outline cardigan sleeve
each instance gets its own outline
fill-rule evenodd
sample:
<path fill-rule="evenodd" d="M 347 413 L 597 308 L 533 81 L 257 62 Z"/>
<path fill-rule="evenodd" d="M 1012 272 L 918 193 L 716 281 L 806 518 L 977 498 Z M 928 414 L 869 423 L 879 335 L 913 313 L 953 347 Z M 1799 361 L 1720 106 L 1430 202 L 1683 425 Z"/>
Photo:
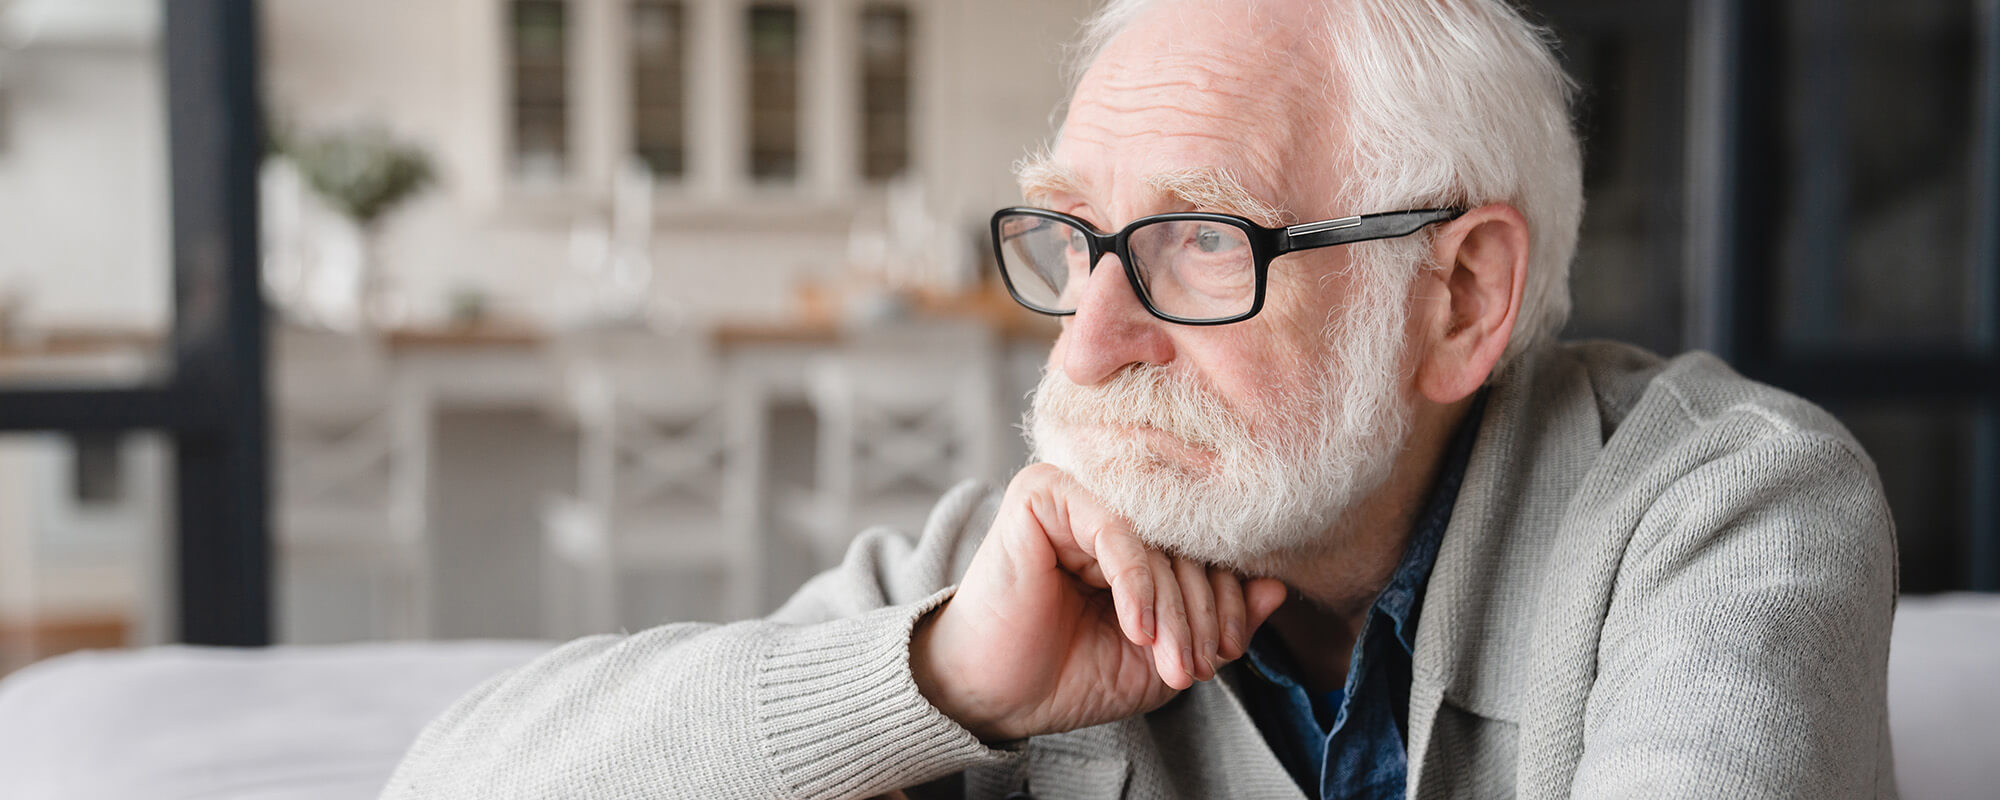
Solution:
<path fill-rule="evenodd" d="M 869 530 L 856 540 L 840 566 L 814 578 L 769 618 L 727 625 L 668 624 L 627 636 L 609 635 L 582 638 L 482 685 L 431 723 L 404 757 L 383 794 L 383 798 L 687 798 L 856 797 L 881 793 L 1016 756 L 986 746 L 923 699 L 910 674 L 908 647 L 914 621 L 946 600 L 992 518 L 997 494 L 971 483 L 946 495 L 917 543 L 886 529 Z"/>
<path fill-rule="evenodd" d="M 1660 494 L 1630 541 L 1605 620 L 1597 673 L 1583 719 L 1584 749 L 1571 791 L 1573 797 L 1784 797 L 1851 798 L 1894 796 L 1893 778 L 1887 757 L 1886 668 L 1897 581 L 1893 524 L 1874 469 L 1852 440 L 1839 432 L 1792 429 L 1728 447 L 1678 478 Z"/>

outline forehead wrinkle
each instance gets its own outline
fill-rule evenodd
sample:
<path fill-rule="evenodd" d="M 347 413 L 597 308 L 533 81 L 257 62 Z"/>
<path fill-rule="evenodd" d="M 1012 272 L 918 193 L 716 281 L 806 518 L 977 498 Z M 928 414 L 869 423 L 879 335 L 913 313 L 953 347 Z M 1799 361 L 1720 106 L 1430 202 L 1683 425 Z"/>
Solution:
<path fill-rule="evenodd" d="M 1273 176 L 1281 175 L 1271 154 L 1244 147 L 1238 138 L 1214 134 L 1156 129 L 1113 130 L 1099 123 L 1074 122 L 1064 130 L 1062 142 L 1107 146 L 1119 140 L 1146 140 L 1207 139 L 1193 165 L 1166 163 L 1134 164 L 1128 174 L 1137 173 L 1136 183 L 1149 189 L 1152 199 L 1171 197 L 1186 205 L 1243 216 L 1271 228 L 1283 225 L 1294 216 L 1287 206 L 1289 186 Z M 1058 181 L 1065 181 L 1058 190 L 1085 197 L 1087 181 L 1067 165 L 1053 162 L 1052 156 L 1025 160 L 1020 169 L 1024 189 L 1046 189 Z M 1271 188 L 1271 196 L 1249 189 L 1239 175 L 1248 175 L 1257 186 Z M 1215 164 L 1214 160 L 1234 157 L 1234 163 Z M 1278 201 L 1264 200 L 1267 195 Z"/>
<path fill-rule="evenodd" d="M 1151 56 L 1126 59 L 1109 58 L 1079 86 L 1073 101 L 1105 105 L 1119 111 L 1133 106 L 1170 106 L 1180 110 L 1192 110 L 1188 106 L 1202 106 L 1269 115 L 1285 111 L 1304 88 L 1294 70 L 1267 57 L 1172 51 Z M 1200 98 L 1198 103 L 1188 103 L 1189 98 Z M 1113 99 L 1130 98 L 1124 103 Z"/>
<path fill-rule="evenodd" d="M 1111 113 L 1128 117 L 1138 116 L 1150 111 L 1170 110 L 1175 114 L 1220 122 L 1225 129 L 1237 127 L 1245 117 L 1267 117 L 1278 112 L 1280 106 L 1273 109 L 1233 109 L 1211 110 L 1179 105 L 1171 105 L 1156 101 L 1144 100 L 1129 102 L 1115 102 L 1104 99 L 1092 99 L 1089 104 Z M 1209 95 L 1228 95 L 1228 92 L 1214 91 Z M 1221 133 L 1211 133 L 1210 136 L 1223 137 Z"/>
<path fill-rule="evenodd" d="M 1327 36 L 1321 35 L 1339 16 L 1325 0 L 1184 0 L 1156 3 L 1108 43 L 1073 89 L 1062 139 L 1092 143 L 1090 156 L 1068 153 L 1092 180 L 1111 177 L 1095 172 L 1099 155 L 1112 154 L 1121 164 L 1116 170 L 1131 178 L 1187 166 L 1224 166 L 1269 204 L 1303 218 L 1334 217 L 1339 210 L 1340 120 Z"/>
<path fill-rule="evenodd" d="M 1179 58 L 1154 64 L 1159 70 L 1147 70 L 1130 63 L 1107 63 L 1078 91 L 1063 130 L 1063 140 L 1075 143 L 1090 142 L 1109 150 L 1142 149 L 1173 160 L 1172 151 L 1191 158 L 1192 164 L 1155 163 L 1151 166 L 1166 174 L 1182 168 L 1221 167 L 1232 180 L 1221 182 L 1200 181 L 1201 172 L 1191 172 L 1174 187 L 1190 189 L 1189 199 L 1197 204 L 1227 204 L 1245 211 L 1240 215 L 1266 222 L 1286 216 L 1286 197 L 1295 176 L 1290 162 L 1323 151 L 1315 146 L 1318 128 L 1308 94 L 1286 90 L 1283 84 L 1299 78 L 1280 71 L 1277 82 L 1252 80 L 1260 71 L 1231 71 L 1221 59 Z M 1258 185 L 1273 192 L 1261 199 L 1257 193 L 1207 191 L 1229 185 L 1241 190 L 1240 178 L 1263 179 Z"/>

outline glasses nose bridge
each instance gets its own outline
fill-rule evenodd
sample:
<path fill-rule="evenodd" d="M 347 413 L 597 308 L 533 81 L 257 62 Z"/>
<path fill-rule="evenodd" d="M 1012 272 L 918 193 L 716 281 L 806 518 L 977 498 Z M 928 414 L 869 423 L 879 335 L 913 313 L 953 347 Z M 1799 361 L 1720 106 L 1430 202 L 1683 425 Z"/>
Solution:
<path fill-rule="evenodd" d="M 1129 234 L 1132 228 L 1128 227 L 1112 233 L 1100 233 L 1091 228 L 1080 228 L 1091 243 L 1088 272 L 1090 278 L 1095 278 L 1099 266 L 1105 256 L 1115 256 L 1118 261 L 1114 281 L 1123 286 L 1112 291 L 1129 292 L 1130 299 L 1149 316 L 1158 316 L 1133 272 L 1135 268 L 1130 262 L 1129 247 Z"/>
<path fill-rule="evenodd" d="M 1117 256 L 1122 269 L 1128 259 L 1120 245 L 1124 232 L 1101 233 L 1089 227 L 1079 228 L 1087 238 L 1090 243 L 1088 270 L 1093 276 L 1102 259 L 1107 255 Z"/>

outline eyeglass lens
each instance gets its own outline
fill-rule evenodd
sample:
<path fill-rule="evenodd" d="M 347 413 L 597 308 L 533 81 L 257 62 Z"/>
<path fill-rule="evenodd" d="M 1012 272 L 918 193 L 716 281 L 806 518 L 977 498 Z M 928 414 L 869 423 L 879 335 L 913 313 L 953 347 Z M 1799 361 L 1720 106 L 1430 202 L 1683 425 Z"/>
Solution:
<path fill-rule="evenodd" d="M 1226 223 L 1201 220 L 1161 220 L 1133 229 L 1128 241 L 1141 299 L 1159 314 L 1190 320 L 1224 319 L 1247 313 L 1254 304 L 1256 285 L 1254 250 L 1246 232 Z M 1047 313 L 1074 312 L 1089 273 L 1089 242 L 1083 231 L 1062 220 L 1031 215 L 1003 216 L 999 226 L 1002 265 L 1018 298 L 1031 307 Z"/>

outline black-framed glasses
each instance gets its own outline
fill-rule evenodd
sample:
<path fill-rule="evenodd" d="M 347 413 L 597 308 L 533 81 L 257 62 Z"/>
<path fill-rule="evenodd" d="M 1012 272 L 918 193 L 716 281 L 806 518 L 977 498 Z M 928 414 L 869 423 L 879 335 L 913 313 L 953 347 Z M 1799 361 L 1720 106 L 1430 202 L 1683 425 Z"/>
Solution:
<path fill-rule="evenodd" d="M 1276 257 L 1298 251 L 1409 235 L 1430 224 L 1452 220 L 1465 213 L 1463 209 L 1426 209 L 1353 216 L 1271 229 L 1236 215 L 1191 212 L 1161 214 L 1138 218 L 1116 233 L 1103 233 L 1077 217 L 1044 209 L 1011 206 L 994 213 L 990 226 L 998 265 L 1011 295 L 1022 305 L 1037 312 L 1059 316 L 1074 314 L 1088 276 L 1105 253 L 1117 254 L 1141 304 L 1156 318 L 1183 325 L 1220 325 L 1249 319 L 1262 309 L 1269 265 Z"/>

